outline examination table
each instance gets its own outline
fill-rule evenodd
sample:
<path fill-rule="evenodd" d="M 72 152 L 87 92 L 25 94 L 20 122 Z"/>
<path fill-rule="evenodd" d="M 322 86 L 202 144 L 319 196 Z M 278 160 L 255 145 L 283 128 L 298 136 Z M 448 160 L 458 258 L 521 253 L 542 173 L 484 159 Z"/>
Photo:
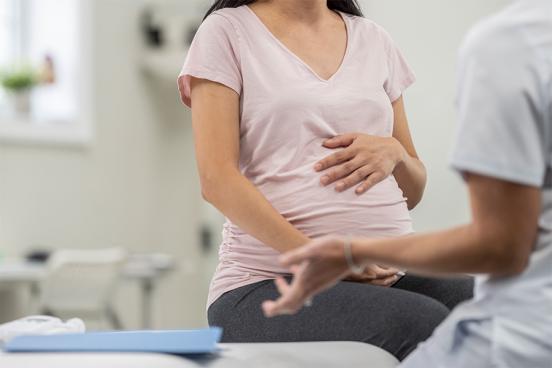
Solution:
<path fill-rule="evenodd" d="M 220 349 L 218 353 L 202 357 L 188 358 L 170 355 L 143 353 L 6 353 L 0 353 L 0 367 L 5 368 L 155 368 L 197 368 L 201 367 L 216 368 L 269 368 L 274 367 L 297 368 L 309 368 L 314 367 L 321 368 L 340 367 L 353 368 L 390 368 L 398 366 L 398 362 L 393 356 L 379 348 L 370 345 L 357 342 L 303 342 L 299 343 L 257 343 L 219 344 Z"/>

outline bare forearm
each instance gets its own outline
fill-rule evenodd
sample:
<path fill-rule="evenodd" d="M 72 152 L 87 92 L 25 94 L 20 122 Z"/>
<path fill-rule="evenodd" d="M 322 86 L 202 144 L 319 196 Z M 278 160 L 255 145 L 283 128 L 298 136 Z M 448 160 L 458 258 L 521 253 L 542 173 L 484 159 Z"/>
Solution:
<path fill-rule="evenodd" d="M 398 238 L 382 240 L 353 240 L 353 251 L 357 261 L 361 263 L 381 263 L 400 268 L 404 268 L 419 273 L 433 275 L 471 273 L 483 273 L 501 276 L 518 272 L 510 265 L 516 264 L 508 258 L 515 257 L 515 252 L 502 252 L 489 245 L 490 240 L 483 238 L 472 224 L 435 233 L 416 235 Z"/>
<path fill-rule="evenodd" d="M 287 251 L 305 244 L 310 240 L 279 214 L 263 195 L 254 185 L 236 170 L 230 170 L 224 175 L 220 175 L 225 178 L 218 183 L 210 184 L 210 188 L 206 194 L 206 199 L 211 203 L 233 222 L 246 232 L 271 247 L 281 252 Z"/>
<path fill-rule="evenodd" d="M 426 171 L 424 165 L 419 159 L 409 130 L 404 104 L 402 97 L 393 102 L 393 109 L 395 118 L 393 128 L 393 136 L 397 141 L 398 161 L 393 173 L 397 181 L 407 200 L 408 208 L 412 209 L 421 201 L 426 183 Z"/>
<path fill-rule="evenodd" d="M 536 239 L 541 205 L 541 193 L 540 188 L 521 185 L 470 173 L 466 173 L 472 208 L 472 221 L 468 225 L 438 232 L 384 240 L 360 240 L 352 245 L 358 253 L 359 260 L 369 260 L 425 273 L 484 273 L 496 276 L 505 276 L 519 274 L 526 268 Z"/>
<path fill-rule="evenodd" d="M 403 159 L 395 168 L 393 173 L 397 181 L 407 200 L 408 208 L 413 209 L 422 199 L 426 184 L 427 179 L 425 166 L 423 164 L 420 159 L 410 156 L 408 153 L 404 152 Z"/>
<path fill-rule="evenodd" d="M 296 229 L 279 214 L 256 187 L 240 173 L 238 167 L 240 144 L 239 118 L 240 120 L 239 96 L 230 88 L 208 80 L 192 78 L 192 97 L 193 103 L 192 118 L 196 156 L 204 198 L 218 208 L 222 213 L 243 230 L 265 244 L 281 252 L 295 248 L 308 242 L 308 238 Z"/>

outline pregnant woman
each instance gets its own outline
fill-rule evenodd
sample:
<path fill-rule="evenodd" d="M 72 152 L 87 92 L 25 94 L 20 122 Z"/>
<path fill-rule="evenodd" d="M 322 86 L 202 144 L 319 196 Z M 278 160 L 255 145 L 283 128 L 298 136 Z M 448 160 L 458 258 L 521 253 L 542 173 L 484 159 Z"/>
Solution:
<path fill-rule="evenodd" d="M 301 246 L 313 239 L 332 233 L 378 238 L 388 238 L 413 233 L 409 212 L 421 199 L 426 179 L 424 166 L 417 157 L 410 135 L 401 93 L 414 81 L 414 76 L 388 34 L 379 26 L 363 17 L 355 1 L 298 0 L 220 1 L 214 4 L 196 35 L 179 79 L 179 88 L 183 102 L 191 107 L 197 159 L 203 196 L 227 217 L 219 257 L 220 261 L 212 281 L 208 303 L 209 324 L 224 327 L 225 342 L 257 342 L 343 340 L 367 342 L 382 347 L 402 360 L 419 342 L 426 339 L 457 303 L 471 296 L 471 279 L 441 280 L 415 277 L 382 265 L 371 265 L 360 275 L 341 283 L 297 315 L 266 319 L 260 307 L 262 301 L 278 296 L 273 280 L 290 273 L 277 262 L 281 253 Z"/>

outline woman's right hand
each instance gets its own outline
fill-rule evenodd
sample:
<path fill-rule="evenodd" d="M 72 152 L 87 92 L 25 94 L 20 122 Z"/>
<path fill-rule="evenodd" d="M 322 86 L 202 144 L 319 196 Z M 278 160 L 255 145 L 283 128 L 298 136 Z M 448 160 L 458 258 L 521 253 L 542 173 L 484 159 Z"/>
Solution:
<path fill-rule="evenodd" d="M 320 180 L 321 184 L 325 186 L 337 182 L 335 189 L 340 193 L 358 184 L 355 194 L 362 194 L 378 183 L 390 176 L 398 164 L 404 161 L 408 154 L 400 142 L 395 137 L 383 137 L 357 133 L 338 135 L 323 142 L 324 147 L 331 149 L 339 149 L 338 151 L 326 157 L 315 164 L 315 171 L 324 173 Z"/>
<path fill-rule="evenodd" d="M 400 270 L 394 268 L 390 268 L 383 266 L 372 264 L 373 265 L 366 266 L 362 274 L 352 274 L 345 279 L 346 281 L 350 281 L 369 284 L 381 286 L 385 287 L 389 287 L 396 283 L 400 278 Z"/>

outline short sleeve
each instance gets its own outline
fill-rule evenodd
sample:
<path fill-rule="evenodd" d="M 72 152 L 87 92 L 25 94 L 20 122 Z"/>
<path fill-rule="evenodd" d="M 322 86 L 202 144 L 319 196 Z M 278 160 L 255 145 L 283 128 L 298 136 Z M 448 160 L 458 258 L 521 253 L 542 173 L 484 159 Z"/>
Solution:
<path fill-rule="evenodd" d="M 239 38 L 236 30 L 230 21 L 225 16 L 215 13 L 213 13 L 204 20 L 197 32 L 188 51 L 185 62 L 178 79 L 178 86 L 182 102 L 191 108 L 190 83 L 192 77 L 210 80 L 225 85 L 240 94 L 241 92 L 242 81 L 240 69 L 239 48 Z"/>
<path fill-rule="evenodd" d="M 402 95 L 404 91 L 414 83 L 416 79 L 414 74 L 407 62 L 404 56 L 391 37 L 385 30 L 381 29 L 382 36 L 384 45 L 388 70 L 388 75 L 384 83 L 384 89 L 392 102 L 396 101 Z"/>
<path fill-rule="evenodd" d="M 462 172 L 470 172 L 524 185 L 540 187 L 543 183 L 547 166 L 546 143 L 547 129 L 544 117 L 541 68 L 539 68 L 539 59 L 521 31 L 511 26 L 499 26 L 495 24 L 491 28 L 477 29 L 466 40 L 460 54 L 457 99 L 459 114 L 459 123 L 456 140 L 451 157 L 451 166 Z"/>

